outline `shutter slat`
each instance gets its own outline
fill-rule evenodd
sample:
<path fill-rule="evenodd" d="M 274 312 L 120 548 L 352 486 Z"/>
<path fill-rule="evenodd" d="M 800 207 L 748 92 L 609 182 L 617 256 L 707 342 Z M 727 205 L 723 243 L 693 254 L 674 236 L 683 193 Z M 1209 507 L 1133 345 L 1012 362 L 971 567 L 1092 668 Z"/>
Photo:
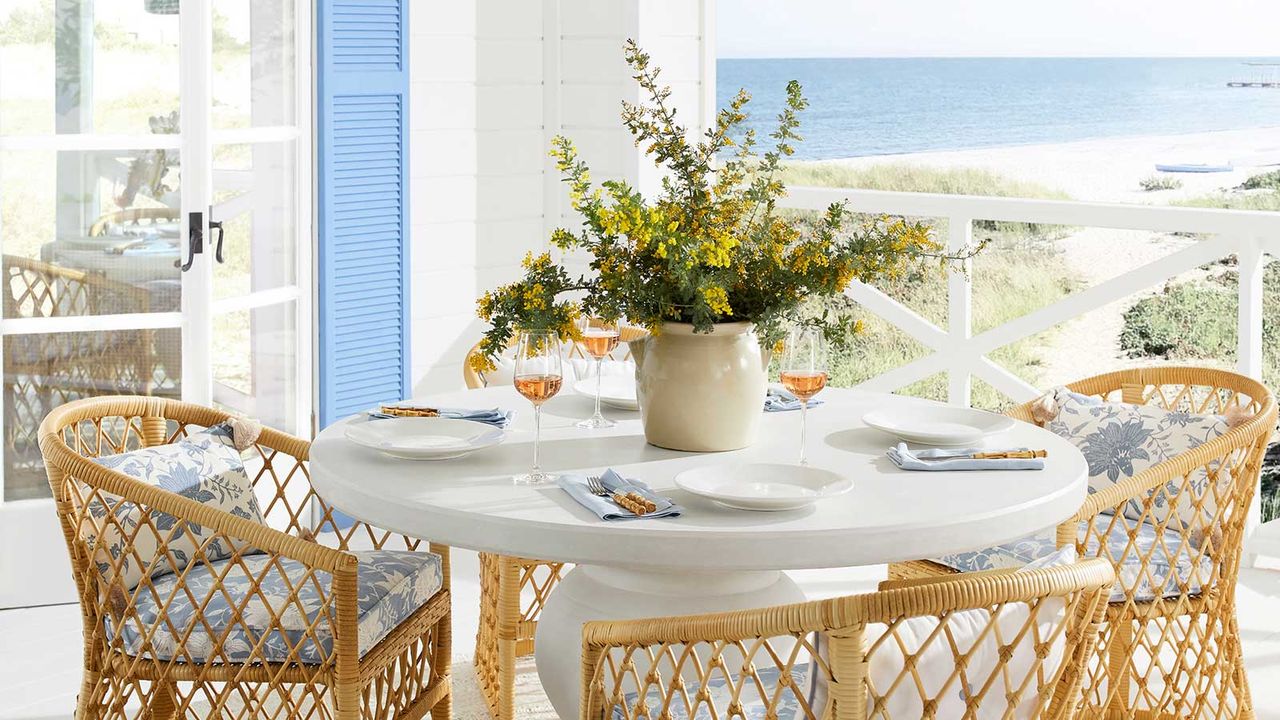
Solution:
<path fill-rule="evenodd" d="M 408 88 L 406 18 L 409 0 L 317 0 L 319 84 L 318 180 L 320 203 L 320 349 L 320 425 L 325 426 L 348 414 L 409 395 L 407 327 L 407 236 Z"/>

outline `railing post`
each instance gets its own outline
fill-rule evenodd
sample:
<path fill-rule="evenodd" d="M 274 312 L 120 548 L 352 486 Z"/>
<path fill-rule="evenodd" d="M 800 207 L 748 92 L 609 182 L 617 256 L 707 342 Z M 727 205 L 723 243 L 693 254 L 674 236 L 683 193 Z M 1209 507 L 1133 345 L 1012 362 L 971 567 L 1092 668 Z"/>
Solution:
<path fill-rule="evenodd" d="M 949 341 L 957 349 L 970 338 L 972 333 L 972 262 L 966 259 L 963 263 L 963 272 L 952 270 L 948 278 L 948 317 Z M 972 399 L 971 358 L 956 357 L 948 372 L 948 399 L 951 404 L 967 407 L 971 405 Z M 953 216 L 948 219 L 948 234 L 947 251 L 952 254 L 967 251 L 972 241 L 972 217 Z"/>
<path fill-rule="evenodd" d="M 1262 376 L 1263 350 L 1262 344 L 1263 330 L 1263 281 L 1266 259 L 1260 238 L 1244 238 L 1237 253 L 1238 273 L 1238 368 L 1240 373 L 1260 380 Z"/>
<path fill-rule="evenodd" d="M 1237 254 L 1238 280 L 1238 371 L 1242 374 L 1261 380 L 1263 359 L 1262 345 L 1263 331 L 1263 279 L 1267 259 L 1260 238 L 1246 237 L 1241 240 Z M 1261 487 L 1255 493 L 1246 523 L 1246 567 L 1254 565 L 1256 558 L 1253 539 L 1261 523 Z"/>

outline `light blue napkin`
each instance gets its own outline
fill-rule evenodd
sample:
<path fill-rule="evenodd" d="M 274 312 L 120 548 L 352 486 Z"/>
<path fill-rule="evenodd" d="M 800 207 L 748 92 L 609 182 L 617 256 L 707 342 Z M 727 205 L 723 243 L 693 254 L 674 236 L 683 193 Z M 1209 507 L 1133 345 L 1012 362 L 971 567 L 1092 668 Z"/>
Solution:
<path fill-rule="evenodd" d="M 792 393 L 783 388 L 769 387 L 763 406 L 765 412 L 775 412 L 799 410 L 802 402 Z M 820 405 L 823 401 L 811 398 L 807 403 L 810 408 Z"/>
<path fill-rule="evenodd" d="M 560 474 L 556 480 L 556 484 L 582 505 L 605 521 L 635 519 L 640 517 L 614 503 L 610 498 L 593 495 L 587 488 L 586 476 L 579 474 Z M 601 474 L 601 483 L 611 492 L 635 492 L 657 505 L 657 510 L 642 516 L 647 519 L 679 516 L 683 511 L 682 507 L 674 504 L 667 498 L 656 495 L 645 483 L 635 480 L 622 478 L 616 471 L 609 469 Z"/>
<path fill-rule="evenodd" d="M 922 471 L 1022 470 L 1041 470 L 1045 467 L 1043 458 L 1008 458 L 974 459 L 963 457 L 978 452 L 991 452 L 995 450 L 978 448 L 956 449 L 927 449 L 916 451 L 910 451 L 905 443 L 899 443 L 896 447 L 888 449 L 886 455 L 899 467 L 905 470 Z M 1022 451 L 1028 448 L 1014 448 L 1007 451 Z"/>
<path fill-rule="evenodd" d="M 513 410 L 504 411 L 498 408 L 484 409 L 452 408 L 434 408 L 438 412 L 440 417 L 467 420 L 488 424 L 496 427 L 503 428 L 512 420 L 515 414 Z M 395 416 L 377 411 L 371 411 L 367 414 L 372 418 L 381 419 L 391 418 Z M 406 404 L 402 407 L 410 408 L 415 406 Z"/>

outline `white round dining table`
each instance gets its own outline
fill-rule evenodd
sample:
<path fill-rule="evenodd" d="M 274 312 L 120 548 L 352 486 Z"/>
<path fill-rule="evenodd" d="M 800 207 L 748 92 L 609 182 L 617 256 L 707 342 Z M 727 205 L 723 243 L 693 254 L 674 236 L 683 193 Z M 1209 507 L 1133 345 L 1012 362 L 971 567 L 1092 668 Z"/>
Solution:
<path fill-rule="evenodd" d="M 679 517 L 604 522 L 557 487 L 513 485 L 512 476 L 528 470 L 532 457 L 532 408 L 509 386 L 422 397 L 432 406 L 516 409 L 504 443 L 463 458 L 441 461 L 412 461 L 393 458 L 346 440 L 344 425 L 365 420 L 363 415 L 337 422 L 320 432 L 311 449 L 311 479 L 318 492 L 343 512 L 380 527 L 450 545 L 488 552 L 576 564 L 550 596 L 540 616 L 535 643 L 538 672 L 548 698 L 561 718 L 576 717 L 580 677 L 580 628 L 584 621 L 724 611 L 802 601 L 803 595 L 784 570 L 848 567 L 932 557 L 996 545 L 1057 524 L 1076 512 L 1086 496 L 1087 464 L 1076 447 L 1052 433 L 1024 422 L 984 441 L 984 447 L 1030 447 L 1049 451 L 1043 471 L 908 472 L 898 469 L 884 454 L 896 439 L 861 422 L 866 411 L 913 407 L 930 401 L 849 389 L 826 389 L 822 405 L 809 409 L 808 462 L 851 478 L 854 490 L 798 511 L 762 512 L 735 510 L 678 489 L 673 478 L 683 470 L 717 464 L 797 462 L 800 427 L 799 411 L 764 413 L 757 442 L 745 449 L 722 453 L 687 453 L 647 445 L 637 412 L 605 409 L 618 426 L 602 430 L 580 430 L 574 424 L 591 413 L 593 399 L 566 393 L 545 403 L 542 413 L 541 466 L 551 473 L 597 474 L 608 467 L 647 484 L 685 509 Z"/>

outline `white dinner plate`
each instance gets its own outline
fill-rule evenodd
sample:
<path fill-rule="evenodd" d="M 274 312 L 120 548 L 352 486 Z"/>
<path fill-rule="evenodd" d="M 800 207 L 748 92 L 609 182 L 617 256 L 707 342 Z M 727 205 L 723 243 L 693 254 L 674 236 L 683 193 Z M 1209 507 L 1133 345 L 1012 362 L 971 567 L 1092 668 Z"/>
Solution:
<path fill-rule="evenodd" d="M 345 431 L 346 437 L 354 443 L 377 450 L 394 457 L 413 460 L 441 460 L 460 457 L 503 442 L 505 431 L 490 425 L 473 421 L 435 417 L 405 417 L 401 418 L 374 419 L 349 423 Z"/>
<path fill-rule="evenodd" d="M 601 377 L 601 403 L 614 408 L 634 411 L 639 409 L 634 376 L 622 374 L 606 375 Z M 596 379 L 592 377 L 577 382 L 573 387 L 575 392 L 584 396 L 594 398 L 596 387 Z"/>
<path fill-rule="evenodd" d="M 862 417 L 864 423 L 908 442 L 938 445 L 971 445 L 990 435 L 1007 431 L 1014 427 L 1015 421 L 1007 416 L 980 410 L 937 405 L 922 405 L 915 407 L 872 411 Z"/>
<path fill-rule="evenodd" d="M 809 506 L 820 500 L 840 495 L 852 489 L 853 484 L 851 480 L 832 471 L 808 466 L 764 463 L 716 465 L 696 468 L 680 472 L 674 479 L 677 486 L 693 494 L 708 498 L 731 508 L 756 511 L 774 511 L 796 509 Z"/>

